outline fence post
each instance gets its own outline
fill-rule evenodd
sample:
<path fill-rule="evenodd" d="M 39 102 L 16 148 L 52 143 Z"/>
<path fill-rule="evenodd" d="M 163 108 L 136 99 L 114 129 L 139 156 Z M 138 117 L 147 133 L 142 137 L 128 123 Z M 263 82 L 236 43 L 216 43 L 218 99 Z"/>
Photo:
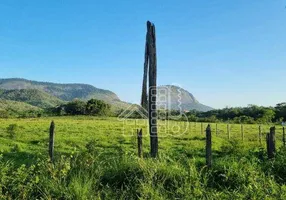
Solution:
<path fill-rule="evenodd" d="M 230 127 L 228 123 L 227 126 L 228 139 L 230 139 Z"/>
<path fill-rule="evenodd" d="M 138 147 L 138 157 L 141 158 L 142 158 L 143 155 L 142 150 L 143 149 L 142 146 L 143 146 L 142 143 L 142 129 L 138 130 L 137 128 L 137 133 Z"/>
<path fill-rule="evenodd" d="M 54 121 L 52 121 L 50 127 L 49 143 L 49 154 L 51 162 L 54 162 L 54 143 L 55 129 L 55 125 Z"/>
<path fill-rule="evenodd" d="M 275 127 L 271 127 L 270 129 L 270 133 L 267 133 L 266 139 L 267 145 L 267 150 L 268 158 L 270 159 L 274 158 L 275 152 L 276 152 L 275 143 Z"/>
<path fill-rule="evenodd" d="M 194 126 L 195 134 L 197 133 L 197 123 L 195 122 Z"/>
<path fill-rule="evenodd" d="M 262 143 L 262 138 L 261 125 L 259 125 L 259 140 L 260 146 Z"/>
<path fill-rule="evenodd" d="M 212 164 L 212 142 L 211 129 L 210 124 L 209 124 L 206 129 L 206 164 L 208 168 L 211 168 Z"/>
<path fill-rule="evenodd" d="M 285 131 L 285 127 L 283 127 L 283 146 L 286 147 L 286 140 Z"/>
<path fill-rule="evenodd" d="M 244 141 L 244 128 L 242 123 L 241 125 L 241 131 L 242 141 Z"/>
<path fill-rule="evenodd" d="M 201 123 L 201 134 L 203 134 L 203 123 Z"/>

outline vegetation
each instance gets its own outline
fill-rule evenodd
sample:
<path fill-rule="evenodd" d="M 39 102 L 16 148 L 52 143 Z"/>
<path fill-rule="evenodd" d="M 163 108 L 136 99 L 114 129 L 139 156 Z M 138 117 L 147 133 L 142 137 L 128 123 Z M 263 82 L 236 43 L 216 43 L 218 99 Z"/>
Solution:
<path fill-rule="evenodd" d="M 245 125 L 245 139 L 243 143 L 240 137 L 240 125 L 231 125 L 232 138 L 228 141 L 224 124 L 219 124 L 219 132 L 216 136 L 213 123 L 211 126 L 213 131 L 213 166 L 209 171 L 205 166 L 204 152 L 205 144 L 205 136 L 201 132 L 199 124 L 191 123 L 187 129 L 183 129 L 185 122 L 171 122 L 173 126 L 177 126 L 183 128 L 178 132 L 170 129 L 166 132 L 163 125 L 164 121 L 159 121 L 159 133 L 160 139 L 159 158 L 155 160 L 149 157 L 149 138 L 147 132 L 146 120 L 137 120 L 135 127 L 135 119 L 125 123 L 114 118 L 80 117 L 54 117 L 56 125 L 55 146 L 55 165 L 50 164 L 48 156 L 48 130 L 52 118 L 20 119 L 12 119 L 0 120 L 0 140 L 1 144 L 0 169 L 0 199 L 232 199 L 286 199 L 286 182 L 285 167 L 286 154 L 281 142 L 281 127 L 277 127 L 277 143 L 278 149 L 275 159 L 271 160 L 266 159 L 265 141 L 260 145 L 257 139 L 257 125 Z M 134 136 L 135 128 L 139 128 L 143 128 L 143 143 L 144 159 L 137 158 L 137 144 Z M 270 128 L 265 125 L 263 135 Z M 207 124 L 203 124 L 204 130 Z"/>
<path fill-rule="evenodd" d="M 110 115 L 111 111 L 111 106 L 103 101 L 95 99 L 90 99 L 90 100 L 86 102 L 78 100 L 76 100 L 69 102 L 54 109 L 51 111 L 59 115 L 89 115 L 102 116 L 106 116 Z"/>
<path fill-rule="evenodd" d="M 226 121 L 234 123 L 247 123 L 251 124 L 258 123 L 264 124 L 265 123 L 281 123 L 282 121 L 286 121 L 286 103 L 281 103 L 274 107 L 265 107 L 253 105 L 249 105 L 248 107 L 224 108 L 225 109 L 212 110 L 207 112 L 203 112 L 191 111 L 185 114 L 188 116 L 188 120 L 191 121 L 215 122 L 221 122 Z"/>
<path fill-rule="evenodd" d="M 17 117 L 33 117 L 42 116 L 40 115 L 44 112 L 43 111 L 42 109 L 22 102 L 11 101 L 7 100 L 1 100 L 0 98 L 0 118 Z"/>
<path fill-rule="evenodd" d="M 15 101 L 28 103 L 28 104 L 42 108 L 47 108 L 54 107 L 56 106 L 64 103 L 65 102 L 45 92 L 39 90 L 33 89 L 22 89 L 20 90 L 0 90 L 0 99 L 12 100 Z"/>

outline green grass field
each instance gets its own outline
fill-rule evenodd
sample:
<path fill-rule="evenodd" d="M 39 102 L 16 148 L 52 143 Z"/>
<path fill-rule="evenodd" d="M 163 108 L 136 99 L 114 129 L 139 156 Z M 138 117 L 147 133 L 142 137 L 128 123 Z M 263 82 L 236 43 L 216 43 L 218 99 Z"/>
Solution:
<path fill-rule="evenodd" d="M 149 157 L 149 141 L 146 120 L 132 120 L 120 121 L 116 118 L 76 117 L 56 117 L 52 118 L 16 119 L 0 119 L 0 149 L 2 154 L 0 163 L 1 199 L 160 199 L 286 199 L 286 163 L 286 152 L 282 146 L 282 126 L 276 126 L 276 134 L 277 154 L 275 160 L 268 160 L 266 156 L 266 148 L 265 135 L 269 130 L 270 125 L 262 125 L 262 140 L 260 145 L 258 134 L 259 132 L 258 125 L 243 125 L 244 139 L 242 141 L 241 124 L 230 124 L 230 140 L 227 131 L 227 124 L 217 124 L 211 124 L 213 137 L 213 168 L 209 170 L 205 168 L 205 137 L 204 130 L 208 124 L 195 123 L 159 121 L 159 158 L 155 160 Z M 49 124 L 53 119 L 56 125 L 55 148 L 55 154 L 56 160 L 54 166 L 49 162 L 48 153 Z M 143 128 L 143 141 L 144 159 L 137 158 L 137 149 L 136 132 L 137 128 Z"/>

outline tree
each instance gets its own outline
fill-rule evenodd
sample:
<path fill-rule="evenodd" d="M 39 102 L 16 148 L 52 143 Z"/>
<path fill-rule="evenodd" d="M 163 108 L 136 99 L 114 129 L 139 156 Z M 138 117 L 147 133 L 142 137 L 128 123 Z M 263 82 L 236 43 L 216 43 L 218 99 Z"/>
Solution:
<path fill-rule="evenodd" d="M 64 106 L 65 108 L 66 113 L 72 115 L 84 115 L 86 112 L 86 103 L 83 101 L 77 100 L 73 100 L 75 101 L 72 101 L 68 103 Z"/>
<path fill-rule="evenodd" d="M 286 119 L 286 102 L 282 102 L 284 103 L 280 103 L 276 105 L 275 109 L 276 117 L 275 115 L 276 120 L 279 119 L 283 118 L 284 122 Z"/>
<path fill-rule="evenodd" d="M 93 99 L 91 99 L 87 102 L 86 107 L 86 113 L 90 115 L 108 115 L 110 112 L 111 106 L 103 101 L 101 100 Z"/>

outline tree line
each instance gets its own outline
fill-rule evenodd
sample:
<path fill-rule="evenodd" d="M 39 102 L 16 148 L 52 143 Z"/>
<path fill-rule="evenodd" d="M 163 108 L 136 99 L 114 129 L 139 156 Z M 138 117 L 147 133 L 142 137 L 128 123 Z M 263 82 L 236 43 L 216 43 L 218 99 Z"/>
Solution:
<path fill-rule="evenodd" d="M 250 105 L 246 107 L 240 107 L 226 108 L 213 110 L 206 112 L 191 111 L 186 113 L 189 121 L 212 122 L 226 122 L 226 121 L 234 123 L 245 123 L 249 124 L 260 123 L 281 123 L 286 121 L 286 102 L 277 104 L 275 107 L 266 107 L 254 105 Z"/>
<path fill-rule="evenodd" d="M 250 105 L 246 107 L 234 107 L 219 109 L 211 110 L 206 112 L 202 112 L 194 110 L 189 111 L 184 113 L 184 117 L 180 111 L 172 110 L 166 111 L 158 110 L 158 118 L 163 120 L 167 119 L 186 120 L 194 122 L 220 122 L 239 123 L 250 124 L 259 123 L 263 124 L 268 123 L 280 123 L 286 121 L 286 102 L 281 103 L 273 107 L 266 107 L 254 105 Z M 104 116 L 118 116 L 125 110 L 113 110 L 111 105 L 101 100 L 95 99 L 91 99 L 88 101 L 84 101 L 76 99 L 72 101 L 65 103 L 55 107 L 45 109 L 37 110 L 29 110 L 24 112 L 19 110 L 17 114 L 15 109 L 12 110 L 8 108 L 4 110 L 0 110 L 0 118 L 16 117 L 20 117 L 25 118 L 25 117 L 58 116 L 81 115 Z M 138 112 L 130 111 L 131 115 L 128 117 L 133 118 L 143 118 Z M 138 107 L 139 111 L 140 109 L 139 105 Z"/>

